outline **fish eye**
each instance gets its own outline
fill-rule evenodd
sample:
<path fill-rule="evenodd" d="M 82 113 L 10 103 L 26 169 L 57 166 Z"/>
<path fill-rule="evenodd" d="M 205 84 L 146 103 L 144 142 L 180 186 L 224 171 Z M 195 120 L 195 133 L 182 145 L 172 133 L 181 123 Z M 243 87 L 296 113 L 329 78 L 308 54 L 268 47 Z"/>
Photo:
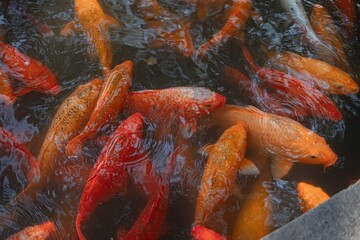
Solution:
<path fill-rule="evenodd" d="M 337 89 L 341 89 L 342 87 L 339 85 L 336 86 Z"/>
<path fill-rule="evenodd" d="M 312 160 L 313 159 L 317 158 L 315 155 L 311 155 Z"/>

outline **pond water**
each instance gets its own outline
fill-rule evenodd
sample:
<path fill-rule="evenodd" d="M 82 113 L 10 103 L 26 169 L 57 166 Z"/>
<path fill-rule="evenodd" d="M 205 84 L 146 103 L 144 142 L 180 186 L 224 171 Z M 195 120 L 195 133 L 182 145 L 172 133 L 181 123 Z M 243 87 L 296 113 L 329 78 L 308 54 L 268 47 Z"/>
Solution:
<path fill-rule="evenodd" d="M 38 156 L 43 141 L 55 114 L 64 100 L 80 85 L 88 82 L 96 77 L 103 79 L 101 66 L 86 34 L 81 33 L 61 37 L 60 32 L 74 17 L 74 2 L 69 0 L 27 0 L 9 0 L 0 2 L 0 28 L 4 30 L 4 41 L 47 66 L 54 74 L 62 89 L 56 96 L 32 92 L 21 97 L 12 105 L 0 105 L 0 126 L 10 132 L 29 149 L 34 156 Z M 152 42 L 156 36 L 155 28 L 146 22 L 144 16 L 134 2 L 139 1 L 99 0 L 105 12 L 124 24 L 123 28 L 111 28 L 112 67 L 130 59 L 134 64 L 131 91 L 186 86 L 206 87 L 227 97 L 227 104 L 246 105 L 250 103 L 243 92 L 225 84 L 222 70 L 225 65 L 248 70 L 240 47 L 237 39 L 231 38 L 209 54 L 206 62 L 200 62 L 195 55 L 186 56 L 170 48 L 152 48 Z M 337 122 L 309 117 L 297 119 L 304 125 L 324 137 L 338 157 L 338 161 L 328 169 L 318 165 L 295 164 L 289 174 L 281 179 L 266 178 L 262 183 L 269 194 L 267 207 L 271 210 L 264 226 L 275 229 L 284 225 L 301 214 L 296 191 L 297 182 L 304 181 L 320 187 L 331 196 L 344 189 L 360 176 L 360 150 L 358 143 L 360 132 L 360 101 L 358 94 L 348 95 L 331 95 L 331 99 L 335 102 L 343 115 L 343 119 Z M 81 195 L 86 170 L 57 169 L 53 178 L 62 184 L 60 189 L 50 187 L 18 202 L 11 201 L 27 186 L 23 170 L 15 167 L 14 162 L 17 157 L 0 149 L 0 238 L 3 239 L 25 227 L 41 223 L 50 219 L 57 228 L 56 239 L 76 239 L 75 222 L 78 202 Z M 158 226 L 163 234 L 159 239 L 191 239 L 198 190 L 207 158 L 200 152 L 203 146 L 215 142 L 221 134 L 221 129 L 200 124 L 197 131 L 185 144 L 193 162 L 187 166 L 186 155 L 178 157 L 174 173 L 170 181 L 169 204 L 164 226 Z M 268 64 L 267 57 L 261 54 L 261 45 L 273 50 L 287 50 L 306 55 L 312 53 L 303 42 L 296 27 L 276 0 L 254 0 L 253 7 L 263 18 L 249 18 L 245 30 L 245 44 L 258 63 Z M 117 230 L 131 228 L 147 201 L 145 196 L 137 191 L 136 184 L 130 182 L 127 196 L 119 194 L 99 206 L 83 229 L 87 239 L 115 239 Z M 157 0 L 159 4 L 177 18 L 181 24 L 187 24 L 196 50 L 224 26 L 224 19 L 231 4 L 225 4 L 225 9 L 203 22 L 198 19 L 196 1 Z M 212 218 L 208 226 L 224 236 L 231 236 L 238 213 L 257 182 L 257 176 L 239 176 L 237 182 L 241 189 L 242 197 L 231 196 Z M 150 122 L 146 128 L 143 147 L 148 151 L 155 168 L 163 172 L 169 156 L 174 149 L 174 135 L 164 136 L 159 140 L 154 138 L 154 126 Z M 354 79 L 359 79 L 360 67 L 360 18 L 358 17 L 351 40 L 343 41 Z M 95 163 L 101 148 L 97 143 L 88 143 L 85 149 L 86 163 Z M 309 14 L 314 3 L 324 3 L 316 0 L 306 0 L 303 5 Z M 105 126 L 101 131 L 109 136 L 116 128 L 117 124 Z M 154 19 L 169 28 L 173 27 L 167 18 Z M 119 124 L 125 117 L 126 113 L 121 113 L 118 119 Z M 356 10 L 359 17 L 360 3 L 356 3 Z"/>

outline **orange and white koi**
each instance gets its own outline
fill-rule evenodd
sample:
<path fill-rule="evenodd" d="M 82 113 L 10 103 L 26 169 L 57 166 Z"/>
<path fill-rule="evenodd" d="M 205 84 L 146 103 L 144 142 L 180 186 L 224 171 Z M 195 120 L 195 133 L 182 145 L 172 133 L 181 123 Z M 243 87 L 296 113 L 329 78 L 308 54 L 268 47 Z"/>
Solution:
<path fill-rule="evenodd" d="M 300 182 L 297 186 L 298 198 L 299 196 L 301 208 L 304 213 L 311 210 L 311 209 L 315 208 L 319 205 L 326 201 L 330 198 L 328 194 L 326 193 L 320 188 L 304 182 Z"/>

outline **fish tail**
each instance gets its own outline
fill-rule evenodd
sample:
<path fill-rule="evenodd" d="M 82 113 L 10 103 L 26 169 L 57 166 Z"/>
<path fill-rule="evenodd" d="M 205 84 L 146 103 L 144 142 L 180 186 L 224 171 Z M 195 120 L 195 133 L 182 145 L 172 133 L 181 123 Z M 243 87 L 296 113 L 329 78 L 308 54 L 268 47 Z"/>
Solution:
<path fill-rule="evenodd" d="M 243 54 L 246 60 L 250 66 L 254 71 L 258 71 L 259 69 L 255 64 L 253 59 L 248 50 L 244 47 L 243 50 Z"/>

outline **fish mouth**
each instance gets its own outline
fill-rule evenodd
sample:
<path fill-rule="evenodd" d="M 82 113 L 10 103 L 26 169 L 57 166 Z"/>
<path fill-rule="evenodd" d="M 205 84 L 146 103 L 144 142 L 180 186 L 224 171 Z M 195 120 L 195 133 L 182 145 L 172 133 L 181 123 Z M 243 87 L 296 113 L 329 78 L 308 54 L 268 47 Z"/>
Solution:
<path fill-rule="evenodd" d="M 336 161 L 337 161 L 338 157 L 335 153 L 333 153 L 333 157 L 332 155 L 327 162 L 323 164 L 325 168 L 332 166 Z"/>
<path fill-rule="evenodd" d="M 224 105 L 226 101 L 226 97 L 223 96 L 217 93 L 216 92 L 215 99 L 215 108 L 218 108 Z"/>

